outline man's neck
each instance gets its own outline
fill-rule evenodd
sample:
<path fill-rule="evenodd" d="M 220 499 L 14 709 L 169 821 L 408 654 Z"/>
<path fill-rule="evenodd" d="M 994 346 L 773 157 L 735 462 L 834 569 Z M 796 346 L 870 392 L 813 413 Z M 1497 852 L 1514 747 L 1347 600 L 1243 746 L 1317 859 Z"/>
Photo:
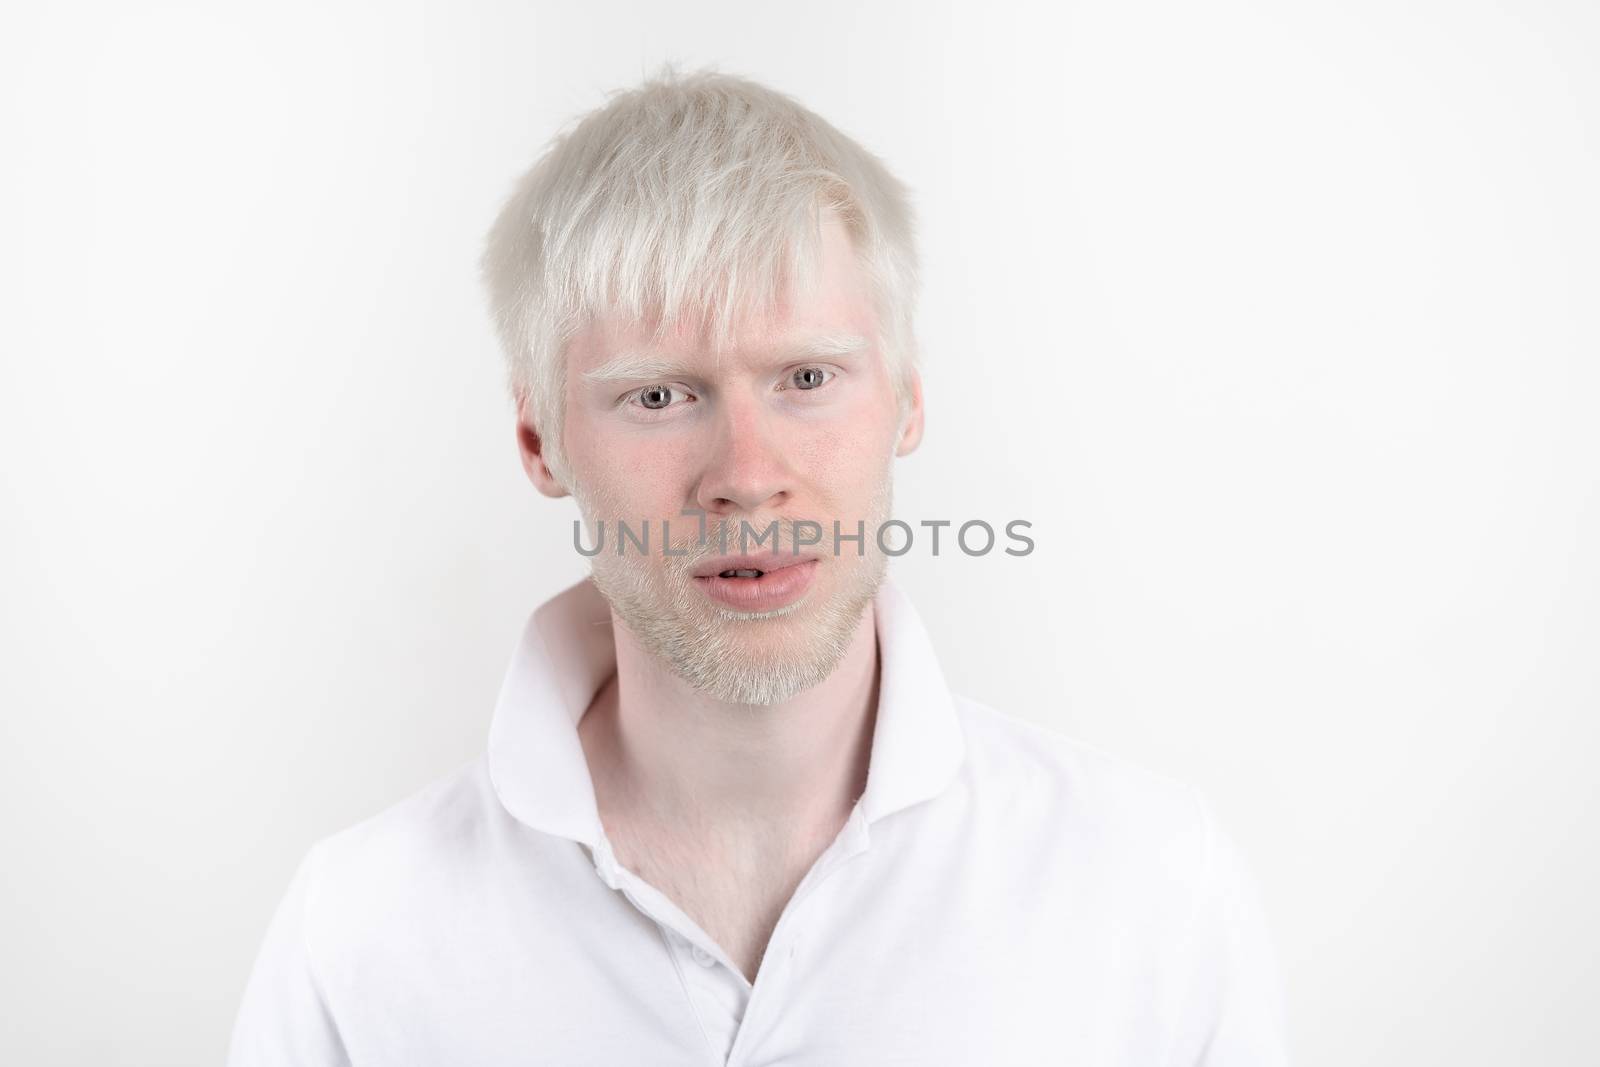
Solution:
<path fill-rule="evenodd" d="M 876 712 L 878 661 L 874 611 L 870 606 L 864 613 L 837 668 L 823 682 L 780 703 L 764 706 L 732 704 L 712 699 L 694 689 L 643 648 L 621 622 L 613 617 L 618 671 L 597 696 L 578 726 L 604 820 L 608 810 L 635 823 L 701 828 L 727 842 L 781 839 L 784 827 L 802 836 L 835 833 L 864 789 Z"/>

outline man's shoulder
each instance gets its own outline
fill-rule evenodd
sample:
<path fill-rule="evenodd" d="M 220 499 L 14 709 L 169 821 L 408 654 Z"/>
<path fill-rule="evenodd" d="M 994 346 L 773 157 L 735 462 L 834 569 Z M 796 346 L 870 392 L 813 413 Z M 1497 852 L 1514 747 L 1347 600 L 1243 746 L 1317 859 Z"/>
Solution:
<path fill-rule="evenodd" d="M 427 896 L 440 882 L 454 878 L 474 855 L 481 855 L 495 809 L 483 757 L 478 757 L 365 819 L 319 839 L 308 850 L 310 912 L 329 928 L 372 921 L 406 912 L 408 903 Z"/>
<path fill-rule="evenodd" d="M 1191 868 L 1198 861 L 1203 864 L 1210 831 L 1205 799 L 1193 785 L 1106 751 L 1067 734 L 958 695 L 956 702 L 967 744 L 965 779 L 974 799 L 1009 818 L 1036 826 L 1055 840 L 1072 841 L 1078 848 L 1089 842 L 1113 851 L 1150 857 L 1164 856 Z"/>

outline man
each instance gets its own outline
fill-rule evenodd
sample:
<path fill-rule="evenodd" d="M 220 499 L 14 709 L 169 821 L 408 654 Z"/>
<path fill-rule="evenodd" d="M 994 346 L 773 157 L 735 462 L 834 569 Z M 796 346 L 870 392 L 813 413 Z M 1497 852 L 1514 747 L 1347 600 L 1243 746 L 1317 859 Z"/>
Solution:
<path fill-rule="evenodd" d="M 795 102 L 742 78 L 666 74 L 614 99 L 559 138 L 516 189 L 490 234 L 484 270 L 509 363 L 522 464 L 541 493 L 574 496 L 597 544 L 587 579 L 537 610 L 517 650 L 495 711 L 486 757 L 395 807 L 312 847 L 274 918 L 234 1028 L 233 1065 L 304 1064 L 920 1064 L 1250 1065 L 1283 1063 L 1277 990 L 1260 916 L 1238 862 L 1193 792 L 950 693 L 914 609 L 884 575 L 892 461 L 918 446 L 924 413 L 911 332 L 916 266 L 905 191 L 876 158 Z"/>

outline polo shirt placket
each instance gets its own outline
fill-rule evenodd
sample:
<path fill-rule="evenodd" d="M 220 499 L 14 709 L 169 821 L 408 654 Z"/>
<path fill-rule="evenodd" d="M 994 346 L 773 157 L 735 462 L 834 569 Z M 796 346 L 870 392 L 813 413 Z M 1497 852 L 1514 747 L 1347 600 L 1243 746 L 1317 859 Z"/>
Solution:
<path fill-rule="evenodd" d="M 658 925 L 666 950 L 674 956 L 690 1007 L 706 1038 L 714 1063 L 722 1067 L 736 1067 L 752 1040 L 744 1036 L 758 1030 L 766 1004 L 781 1013 L 783 991 L 797 964 L 797 947 L 803 933 L 803 907 L 837 869 L 868 849 L 869 837 L 859 802 L 851 811 L 838 835 L 803 877 L 780 914 L 752 984 L 718 944 L 661 891 L 617 862 L 608 839 L 603 836 L 589 852 L 597 874 L 606 886 L 622 894 L 639 911 Z"/>

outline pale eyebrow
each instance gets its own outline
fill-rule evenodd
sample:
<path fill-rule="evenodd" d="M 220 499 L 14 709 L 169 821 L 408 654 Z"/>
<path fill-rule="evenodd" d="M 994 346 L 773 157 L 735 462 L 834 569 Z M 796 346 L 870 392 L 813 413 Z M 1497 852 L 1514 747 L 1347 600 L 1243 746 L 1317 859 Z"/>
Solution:
<path fill-rule="evenodd" d="M 604 385 L 623 382 L 693 377 L 693 370 L 680 362 L 664 358 L 654 353 L 624 351 L 598 367 L 583 374 L 586 383 Z M 782 362 L 800 361 L 850 355 L 866 349 L 870 344 L 867 338 L 851 334 L 831 334 L 809 337 L 779 350 L 778 357 Z"/>
<path fill-rule="evenodd" d="M 676 378 L 688 376 L 688 368 L 683 365 L 649 353 L 623 352 L 583 375 L 585 382 L 602 385 L 630 381 Z"/>
<path fill-rule="evenodd" d="M 866 349 L 869 345 L 868 339 L 859 335 L 847 334 L 831 334 L 810 337 L 782 350 L 784 361 L 827 358 L 849 355 Z"/>

